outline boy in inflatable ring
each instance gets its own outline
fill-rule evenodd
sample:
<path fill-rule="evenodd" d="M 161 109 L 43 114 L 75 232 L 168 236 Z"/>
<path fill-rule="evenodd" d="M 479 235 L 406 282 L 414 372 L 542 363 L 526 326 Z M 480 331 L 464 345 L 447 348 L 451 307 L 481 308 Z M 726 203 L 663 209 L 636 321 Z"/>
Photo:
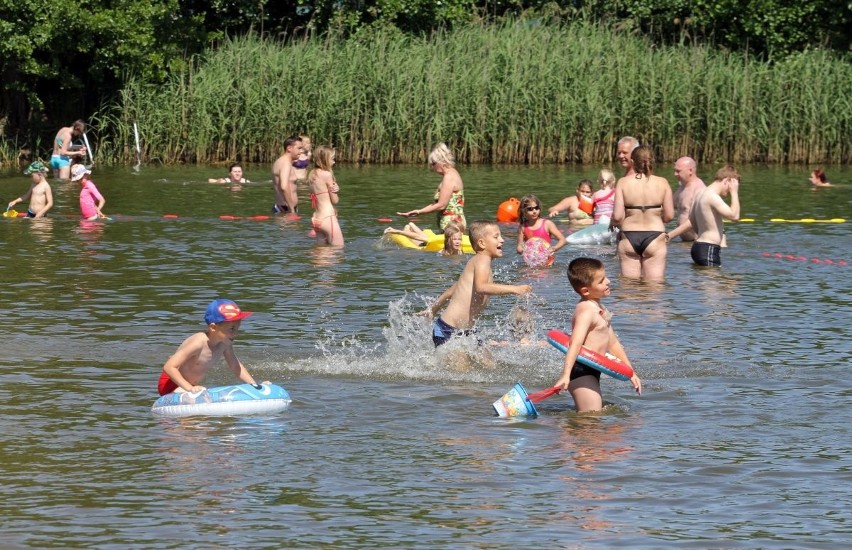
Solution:
<path fill-rule="evenodd" d="M 562 375 L 554 385 L 569 391 L 575 403 L 576 412 L 598 411 L 604 407 L 600 386 L 600 371 L 575 362 L 582 346 L 603 355 L 609 352 L 626 364 L 631 365 L 625 351 L 610 323 L 611 313 L 599 303 L 602 298 L 610 295 L 610 287 L 603 263 L 598 259 L 579 257 L 570 262 L 568 269 L 568 278 L 571 285 L 581 298 L 580 302 L 576 305 L 572 323 L 572 330 L 570 346 L 565 356 Z M 641 381 L 635 373 L 630 380 L 638 394 L 641 395 Z"/>
<path fill-rule="evenodd" d="M 260 389 L 260 386 L 237 358 L 233 348 L 233 342 L 237 336 L 242 319 L 249 317 L 254 312 L 242 311 L 235 302 L 225 299 L 217 299 L 209 304 L 205 313 L 206 331 L 193 334 L 186 339 L 164 365 L 158 385 L 159 396 L 178 391 L 193 393 L 203 391 L 205 387 L 200 385 L 210 370 L 223 358 L 229 368 L 239 380 Z"/>

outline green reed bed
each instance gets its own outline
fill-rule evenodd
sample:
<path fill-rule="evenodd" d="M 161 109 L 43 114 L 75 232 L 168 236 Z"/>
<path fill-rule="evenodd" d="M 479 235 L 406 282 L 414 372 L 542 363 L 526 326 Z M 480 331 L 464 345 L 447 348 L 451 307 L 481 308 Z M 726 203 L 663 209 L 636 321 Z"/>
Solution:
<path fill-rule="evenodd" d="M 609 162 L 617 139 L 629 133 L 654 146 L 663 160 L 689 154 L 703 161 L 849 162 L 852 121 L 852 70 L 850 64 L 819 51 L 806 52 L 772 64 L 699 46 L 657 47 L 642 39 L 586 23 L 565 24 L 473 26 L 418 39 L 392 31 L 374 31 L 346 40 L 330 38 L 305 40 L 284 45 L 252 36 L 228 40 L 162 87 L 131 81 L 118 103 L 104 109 L 94 118 L 104 136 L 99 154 L 110 160 L 126 162 L 134 158 L 132 123 L 139 123 L 145 159 L 164 162 L 273 161 L 289 133 L 305 132 L 317 143 L 334 143 L 340 160 L 375 162 L 422 162 L 435 142 L 446 141 L 462 161 L 504 163 Z"/>

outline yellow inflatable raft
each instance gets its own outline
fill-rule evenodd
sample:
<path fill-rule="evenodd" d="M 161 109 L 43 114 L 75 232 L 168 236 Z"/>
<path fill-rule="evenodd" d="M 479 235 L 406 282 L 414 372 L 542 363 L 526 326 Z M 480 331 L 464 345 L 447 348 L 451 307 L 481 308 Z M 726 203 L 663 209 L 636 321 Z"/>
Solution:
<path fill-rule="evenodd" d="M 419 242 L 411 239 L 405 235 L 390 233 L 387 235 L 392 242 L 404 248 L 408 248 L 433 252 L 439 252 L 444 249 L 444 234 L 435 234 L 431 229 L 423 229 L 424 233 L 428 236 L 428 240 L 425 245 L 421 246 Z M 468 235 L 463 235 L 462 242 L 462 251 L 467 254 L 474 254 Z"/>

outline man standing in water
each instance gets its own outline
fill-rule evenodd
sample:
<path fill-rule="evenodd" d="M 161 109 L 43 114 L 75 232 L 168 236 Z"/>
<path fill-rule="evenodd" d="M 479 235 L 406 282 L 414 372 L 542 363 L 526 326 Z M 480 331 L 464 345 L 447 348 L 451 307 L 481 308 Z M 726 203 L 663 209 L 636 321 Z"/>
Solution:
<path fill-rule="evenodd" d="M 691 157 L 680 157 L 674 165 L 674 174 L 680 186 L 675 191 L 673 197 L 677 215 L 677 228 L 669 233 L 670 239 L 679 236 L 683 242 L 691 242 L 695 240 L 696 234 L 692 227 L 688 222 L 695 197 L 706 188 L 705 183 L 696 175 L 697 165 Z"/>
<path fill-rule="evenodd" d="M 635 138 L 631 136 L 625 136 L 618 141 L 617 145 L 616 158 L 619 164 L 623 167 L 625 171 L 624 176 L 634 175 L 633 164 L 631 157 L 633 150 L 640 145 L 639 141 Z"/>
<path fill-rule="evenodd" d="M 284 142 L 284 152 L 274 163 L 272 169 L 272 180 L 275 193 L 275 203 L 273 207 L 273 213 L 298 214 L 298 201 L 296 183 L 296 174 L 293 163 L 302 151 L 302 143 L 300 135 L 294 135 L 287 138 Z"/>
<path fill-rule="evenodd" d="M 740 205 L 738 196 L 739 174 L 732 166 L 726 165 L 717 171 L 714 181 L 695 197 L 689 219 L 689 223 L 697 235 L 691 249 L 691 255 L 694 262 L 699 266 L 721 267 L 720 250 L 724 243 L 724 232 L 723 219 L 738 220 L 740 215 Z M 729 194 L 731 195 L 730 205 L 726 204 L 721 198 Z M 671 238 L 668 233 L 665 238 Z"/>

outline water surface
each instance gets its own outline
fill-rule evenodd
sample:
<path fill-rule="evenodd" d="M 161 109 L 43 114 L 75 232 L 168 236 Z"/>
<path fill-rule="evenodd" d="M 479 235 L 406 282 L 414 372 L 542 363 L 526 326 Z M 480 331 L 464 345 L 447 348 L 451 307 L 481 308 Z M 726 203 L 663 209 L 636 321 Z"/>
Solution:
<path fill-rule="evenodd" d="M 772 548 L 844 546 L 852 542 L 850 483 L 850 301 L 851 223 L 771 223 L 770 218 L 849 218 L 852 185 L 810 191 L 806 169 L 745 167 L 741 187 L 744 222 L 729 224 L 721 271 L 695 268 L 687 244 L 672 244 L 665 285 L 621 280 L 612 246 L 567 247 L 551 268 L 527 269 L 511 247 L 494 266 L 497 281 L 533 285 L 533 298 L 494 297 L 480 324 L 480 338 L 509 345 L 457 344 L 474 355 L 469 371 L 449 368 L 447 350 L 433 350 L 427 321 L 415 314 L 455 280 L 466 260 L 400 249 L 380 239 L 384 217 L 427 205 L 439 180 L 423 167 L 338 167 L 341 189 L 340 220 L 347 242 L 344 250 L 316 247 L 309 235 L 307 193 L 302 189 L 303 219 L 224 220 L 219 217 L 267 215 L 273 198 L 267 167 L 245 167 L 252 183 L 237 192 L 205 182 L 226 169 L 145 167 L 93 170 L 113 222 L 87 223 L 77 220 L 77 184 L 52 181 L 56 203 L 50 220 L 0 220 L 5 254 L 0 270 L 4 351 L 0 359 L 2 497 L 0 503 L 0 544 L 15 547 L 495 547 Z M 565 328 L 577 299 L 564 278 L 567 263 L 579 254 L 600 257 L 614 282 L 609 306 L 616 329 L 646 387 L 639 398 L 626 382 L 602 380 L 607 409 L 599 415 L 576 415 L 568 395 L 542 401 L 539 418 L 497 419 L 490 404 L 519 380 L 532 392 L 550 385 L 561 372 L 561 353 L 545 345 L 521 346 L 511 343 L 504 319 L 518 305 L 533 309 L 540 338 L 550 328 Z M 236 352 L 256 377 L 284 385 L 295 399 L 290 409 L 274 417 L 160 419 L 149 414 L 162 364 L 186 336 L 201 329 L 205 304 L 224 295 L 256 314 L 244 322 Z M 493 218 L 500 201 L 534 191 L 549 206 L 571 192 L 581 177 L 595 178 L 596 168 L 464 168 L 468 219 Z M 8 173 L 0 178 L 3 203 L 27 190 L 28 178 Z M 223 366 L 212 373 L 209 385 L 232 383 Z M 832 181 L 852 181 L 852 171 L 833 168 Z M 510 245 L 516 228 L 502 226 Z"/>

